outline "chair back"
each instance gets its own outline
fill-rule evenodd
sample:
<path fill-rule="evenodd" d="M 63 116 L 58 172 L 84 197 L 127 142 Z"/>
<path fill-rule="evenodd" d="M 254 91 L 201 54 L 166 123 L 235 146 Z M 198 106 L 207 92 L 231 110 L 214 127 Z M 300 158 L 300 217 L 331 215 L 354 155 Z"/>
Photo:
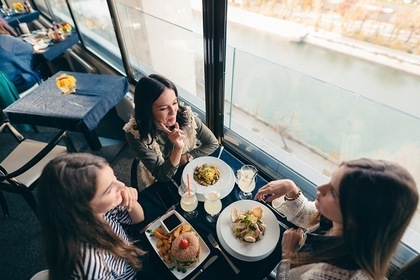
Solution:
<path fill-rule="evenodd" d="M 2 191 L 21 194 L 33 211 L 37 216 L 37 202 L 31 191 L 37 186 L 37 181 L 47 163 L 59 155 L 69 151 L 74 152 L 76 150 L 71 140 L 67 135 L 65 130 L 60 131 L 47 143 L 27 139 L 7 120 L 5 120 L 0 127 L 0 136 L 3 137 L 3 130 L 10 132 L 18 144 L 4 159 L 0 164 L 0 204 L 6 218 L 10 216 L 8 206 L 4 197 L 1 192 Z M 61 140 L 65 140 L 66 146 L 62 146 L 58 145 Z"/>

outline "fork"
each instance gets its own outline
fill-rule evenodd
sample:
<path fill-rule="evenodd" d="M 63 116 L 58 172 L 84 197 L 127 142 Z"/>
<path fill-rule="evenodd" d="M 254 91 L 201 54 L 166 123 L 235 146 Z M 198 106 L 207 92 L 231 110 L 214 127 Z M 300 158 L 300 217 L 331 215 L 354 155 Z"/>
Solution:
<path fill-rule="evenodd" d="M 216 241 L 211 233 L 209 233 L 207 237 L 209 240 L 212 246 L 217 249 L 221 252 L 223 256 L 231 267 L 236 274 L 238 274 L 240 271 L 233 263 L 230 259 L 223 251 L 220 247 L 217 241 Z"/>

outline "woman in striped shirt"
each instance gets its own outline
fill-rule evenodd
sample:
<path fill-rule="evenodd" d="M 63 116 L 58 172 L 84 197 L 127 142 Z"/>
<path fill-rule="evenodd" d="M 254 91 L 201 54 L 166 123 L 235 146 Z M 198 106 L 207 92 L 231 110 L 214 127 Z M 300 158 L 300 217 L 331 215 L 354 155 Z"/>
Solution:
<path fill-rule="evenodd" d="M 124 183 L 117 180 L 112 169 L 105 159 L 91 154 L 77 153 L 59 156 L 46 165 L 39 180 L 38 198 L 39 202 L 39 216 L 43 232 L 46 255 L 50 279 L 136 279 L 137 271 L 141 269 L 139 257 L 145 252 L 134 246 L 125 232 L 123 226 L 138 223 L 144 220 L 144 215 L 142 207 L 137 201 L 138 194 L 136 189 L 127 187 Z"/>

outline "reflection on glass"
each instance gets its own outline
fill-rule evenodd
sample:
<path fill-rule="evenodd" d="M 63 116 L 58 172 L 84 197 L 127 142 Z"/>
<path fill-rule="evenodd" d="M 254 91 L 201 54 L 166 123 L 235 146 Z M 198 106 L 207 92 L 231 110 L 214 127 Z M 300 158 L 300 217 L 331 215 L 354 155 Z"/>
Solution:
<path fill-rule="evenodd" d="M 204 78 L 203 45 L 201 11 L 201 1 L 166 1 L 162 0 L 150 1 L 140 1 L 133 6 L 130 2 L 117 3 L 117 8 L 120 19 L 123 24 L 122 28 L 124 40 L 129 53 L 129 60 L 134 72 L 138 75 L 136 79 L 140 78 L 140 71 L 147 74 L 158 73 L 170 77 L 179 87 L 191 94 L 204 100 Z"/>
<path fill-rule="evenodd" d="M 124 69 L 121 58 L 121 53 L 118 44 L 112 21 L 106 0 L 89 0 L 85 1 L 81 0 L 77 0 L 69 2 L 78 27 L 81 38 L 83 42 L 84 46 L 120 71 L 124 71 Z"/>

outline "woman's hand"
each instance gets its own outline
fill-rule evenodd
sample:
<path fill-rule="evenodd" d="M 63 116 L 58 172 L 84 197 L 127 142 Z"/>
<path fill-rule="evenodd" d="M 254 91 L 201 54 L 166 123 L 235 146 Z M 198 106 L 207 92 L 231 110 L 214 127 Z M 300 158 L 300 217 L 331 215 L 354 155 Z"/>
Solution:
<path fill-rule="evenodd" d="M 299 191 L 299 189 L 294 182 L 288 179 L 281 179 L 283 180 L 278 180 L 272 181 L 265 185 L 261 188 L 258 191 L 255 197 L 258 200 L 264 200 L 268 202 L 270 202 L 275 199 L 282 196 L 283 195 L 288 194 L 289 197 L 294 197 Z M 268 199 L 266 196 L 269 195 Z"/>
<path fill-rule="evenodd" d="M 130 187 L 125 186 L 123 190 L 121 190 L 122 200 L 121 205 L 125 207 L 131 220 L 133 224 L 136 224 L 143 221 L 144 219 L 144 212 L 142 206 L 139 204 L 138 199 L 138 194 L 137 189 Z"/>
<path fill-rule="evenodd" d="M 176 122 L 173 129 L 171 130 L 169 130 L 162 122 L 161 125 L 163 130 L 168 136 L 169 140 L 173 143 L 174 147 L 180 150 L 182 150 L 184 147 L 184 138 L 186 137 L 184 131 L 183 131 L 179 128 L 179 124 Z"/>
<path fill-rule="evenodd" d="M 125 207 L 129 213 L 132 209 L 134 204 L 136 204 L 138 199 L 138 193 L 136 189 L 134 188 L 125 186 L 121 191 L 122 200 L 121 205 Z"/>
<path fill-rule="evenodd" d="M 284 232 L 282 240 L 282 259 L 290 259 L 292 255 L 294 255 L 297 251 L 300 246 L 303 245 L 304 240 L 303 239 L 303 232 L 302 228 L 297 228 L 299 229 L 289 229 Z"/>

